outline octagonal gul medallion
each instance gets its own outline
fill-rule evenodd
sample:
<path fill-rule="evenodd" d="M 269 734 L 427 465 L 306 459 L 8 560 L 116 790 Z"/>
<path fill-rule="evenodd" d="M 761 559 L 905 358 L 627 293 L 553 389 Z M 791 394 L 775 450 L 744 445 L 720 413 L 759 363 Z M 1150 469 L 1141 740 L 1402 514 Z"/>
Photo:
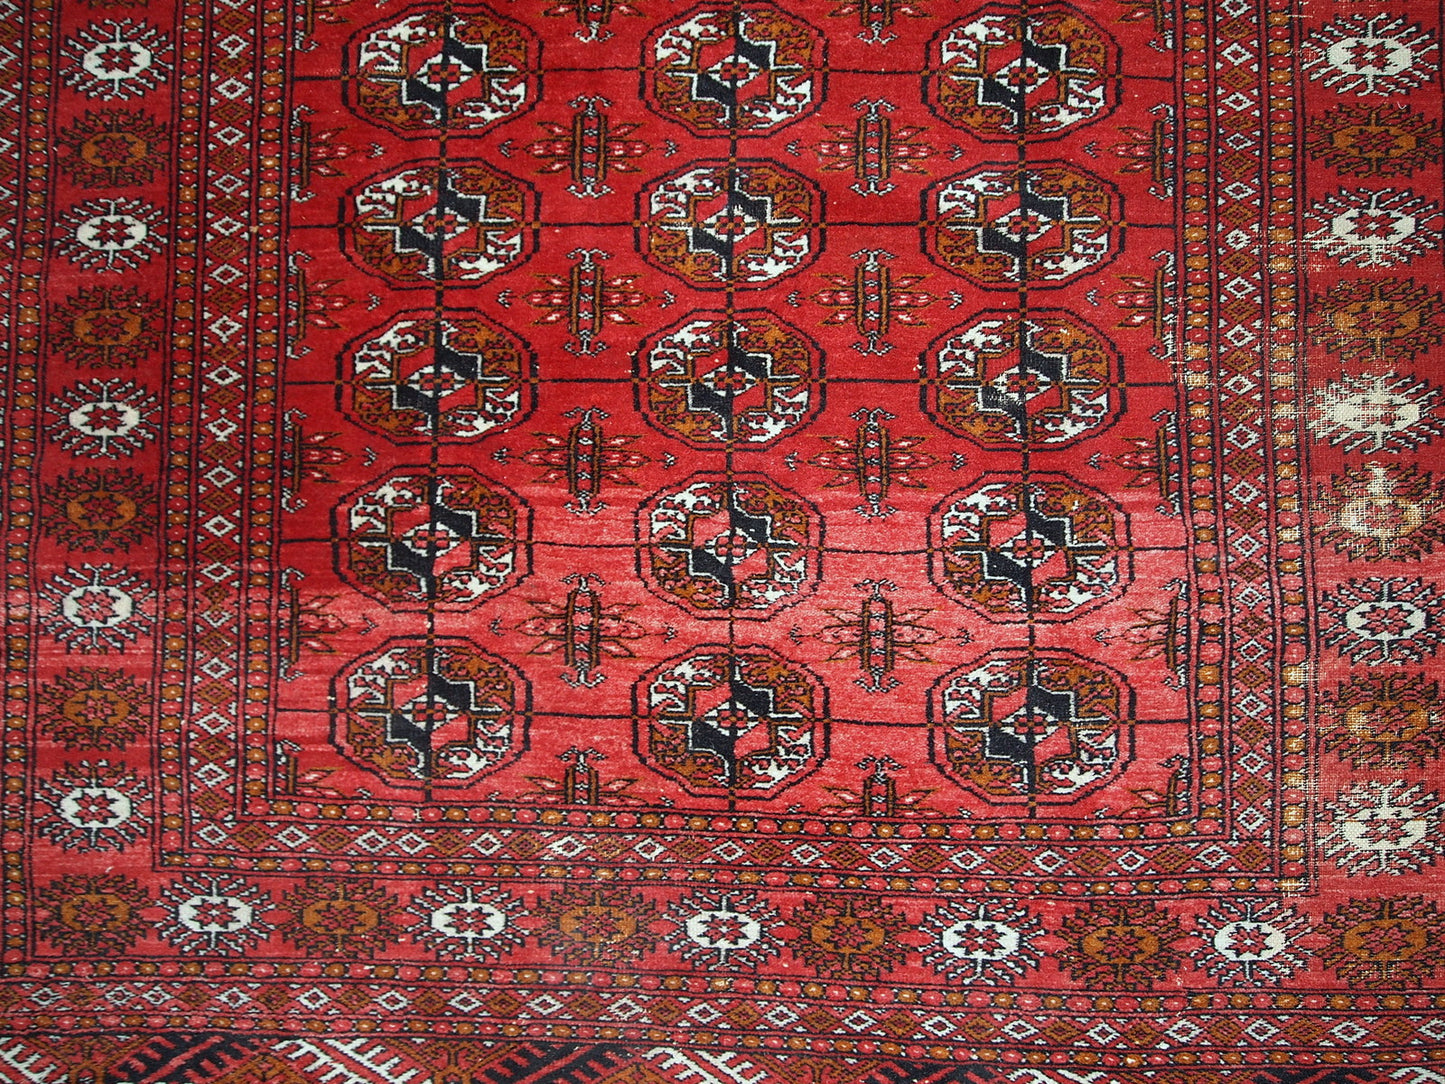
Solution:
<path fill-rule="evenodd" d="M 935 116 L 984 140 L 1053 139 L 1106 116 L 1118 102 L 1120 53 L 1116 42 L 1092 20 L 1061 4 L 1014 6 L 989 4 L 942 31 L 932 41 L 924 84 L 924 97 Z"/>
<path fill-rule="evenodd" d="M 534 248 L 538 198 L 532 186 L 477 159 L 454 159 L 447 162 L 415 162 L 367 180 L 353 190 L 347 205 L 341 236 L 350 255 L 361 268 L 403 287 L 433 286 L 438 283 L 471 284 L 481 282 L 528 260 Z"/>
<path fill-rule="evenodd" d="M 797 328 L 765 310 L 699 311 L 641 344 L 635 357 L 640 405 L 651 422 L 662 431 L 701 448 L 762 447 L 805 426 L 820 410 L 823 357 L 818 345 Z"/>
<path fill-rule="evenodd" d="M 1133 576 L 1126 515 L 1101 494 L 1065 475 L 1034 472 L 1023 478 L 1016 474 L 988 474 L 943 499 L 929 518 L 929 572 L 936 587 L 950 598 L 997 622 L 1065 621 L 1118 597 Z"/>
<path fill-rule="evenodd" d="M 727 5 L 705 5 L 654 31 L 645 44 L 642 59 L 645 101 L 659 114 L 680 122 L 700 136 L 765 135 L 817 110 L 823 98 L 823 36 L 803 20 L 767 2 L 746 2 Z"/>
<path fill-rule="evenodd" d="M 811 671 L 763 646 L 702 644 L 686 655 L 671 660 L 640 680 L 634 689 L 634 725 L 638 756 L 654 770 L 677 781 L 688 793 L 701 796 L 760 799 L 774 797 L 810 773 L 827 757 L 827 703 L 825 686 Z"/>
<path fill-rule="evenodd" d="M 748 289 L 764 287 L 813 263 L 822 249 L 823 193 L 813 181 L 775 162 L 753 159 L 703 161 L 650 183 L 638 197 L 637 246 L 647 261 L 701 290 Z"/>
<path fill-rule="evenodd" d="M 1116 778 L 1133 759 L 1133 693 L 1125 679 L 1109 668 L 1065 650 L 1017 649 L 993 651 L 949 672 L 935 686 L 930 701 L 930 743 L 932 759 L 945 775 L 992 805 L 1054 805 L 1072 803 Z"/>
<path fill-rule="evenodd" d="M 766 620 L 813 593 L 821 572 L 821 516 L 809 502 L 760 474 L 698 473 L 680 485 L 657 492 L 637 510 L 638 571 L 652 592 L 701 619 Z"/>
<path fill-rule="evenodd" d="M 408 789 L 463 788 L 510 762 L 525 749 L 531 708 L 529 683 L 515 667 L 463 637 L 415 637 L 396 638 L 349 663 L 333 681 L 332 741 L 349 761 L 375 774 L 392 786 Z"/>
<path fill-rule="evenodd" d="M 467 610 L 515 585 L 529 572 L 528 539 L 531 513 L 513 492 L 464 466 L 401 468 L 355 492 L 333 512 L 338 572 L 350 585 L 395 609 Z"/>
<path fill-rule="evenodd" d="M 924 246 L 931 261 L 988 289 L 1046 288 L 1060 286 L 1112 263 L 1122 248 L 1124 235 L 1123 200 L 1115 185 L 1065 162 L 989 163 L 935 184 L 923 194 Z"/>
<path fill-rule="evenodd" d="M 943 335 L 931 345 L 925 357 L 923 408 L 940 426 L 990 449 L 1016 449 L 1025 444 L 1059 448 L 1111 426 L 1122 409 L 1121 364 L 1117 349 L 1102 333 L 1074 314 L 1053 309 L 1030 309 L 1025 315 L 1009 310 L 987 310 Z"/>
<path fill-rule="evenodd" d="M 352 344 L 343 355 L 339 391 L 343 409 L 357 423 L 399 444 L 476 440 L 516 423 L 530 412 L 535 397 L 534 354 L 515 334 L 470 311 L 424 311 L 405 312 Z"/>
<path fill-rule="evenodd" d="M 408 137 L 435 137 L 440 132 L 475 134 L 527 111 L 537 102 L 539 89 L 536 69 L 539 46 L 533 33 L 481 5 L 449 4 L 442 8 L 429 6 L 407 10 L 361 32 L 348 51 L 349 72 L 346 81 L 348 103 L 361 117 Z"/>

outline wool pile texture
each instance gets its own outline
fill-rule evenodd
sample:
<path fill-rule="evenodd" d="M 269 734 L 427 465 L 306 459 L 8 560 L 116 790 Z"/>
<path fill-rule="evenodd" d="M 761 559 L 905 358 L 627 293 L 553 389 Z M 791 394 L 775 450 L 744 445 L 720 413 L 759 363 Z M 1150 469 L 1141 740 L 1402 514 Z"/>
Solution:
<path fill-rule="evenodd" d="M 1439 685 L 1445 625 L 1445 290 L 1440 5 L 1400 0 L 0 0 L 0 431 L 5 574 L 0 1082 L 10 1084 L 1445 1084 L 1445 719 Z"/>

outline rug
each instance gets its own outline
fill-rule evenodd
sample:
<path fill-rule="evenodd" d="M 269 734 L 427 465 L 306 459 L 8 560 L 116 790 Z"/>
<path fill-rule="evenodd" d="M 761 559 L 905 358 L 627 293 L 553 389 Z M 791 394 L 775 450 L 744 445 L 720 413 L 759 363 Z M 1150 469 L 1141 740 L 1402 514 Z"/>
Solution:
<path fill-rule="evenodd" d="M 490 0 L 0 0 L 3 155 L 6 646 L 0 1081 L 17 1084 L 1442 1084 L 1445 1008 L 1439 648 L 1445 629 L 1445 426 L 1440 9 L 1401 0 L 1026 0 Z"/>

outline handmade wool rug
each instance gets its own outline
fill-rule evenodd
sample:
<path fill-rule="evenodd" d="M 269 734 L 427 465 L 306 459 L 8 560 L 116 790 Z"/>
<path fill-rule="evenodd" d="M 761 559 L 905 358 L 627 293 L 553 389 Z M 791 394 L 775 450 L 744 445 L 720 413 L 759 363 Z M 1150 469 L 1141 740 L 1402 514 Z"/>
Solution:
<path fill-rule="evenodd" d="M 1445 1078 L 1445 844 L 1439 651 L 1445 632 L 1445 326 L 1439 5 L 1418 0 L 702 0 L 1 0 L 5 602 L 3 1084 L 1440 1084 Z"/>

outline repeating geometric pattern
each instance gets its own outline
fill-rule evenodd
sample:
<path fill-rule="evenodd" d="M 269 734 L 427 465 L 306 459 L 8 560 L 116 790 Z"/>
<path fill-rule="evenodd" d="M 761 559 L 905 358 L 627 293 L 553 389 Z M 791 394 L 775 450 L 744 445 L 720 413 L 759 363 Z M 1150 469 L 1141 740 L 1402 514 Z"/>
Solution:
<path fill-rule="evenodd" d="M 1445 433 L 1440 13 L 1409 5 L 942 0 L 618 0 L 369 4 L 353 0 L 0 0 L 0 162 L 6 557 L 5 873 L 0 1080 L 188 1084 L 443 1082 L 1129 1084 L 1440 1084 L 1445 955 L 1440 647 L 1445 626 L 1445 481 L 1433 458 Z"/>

